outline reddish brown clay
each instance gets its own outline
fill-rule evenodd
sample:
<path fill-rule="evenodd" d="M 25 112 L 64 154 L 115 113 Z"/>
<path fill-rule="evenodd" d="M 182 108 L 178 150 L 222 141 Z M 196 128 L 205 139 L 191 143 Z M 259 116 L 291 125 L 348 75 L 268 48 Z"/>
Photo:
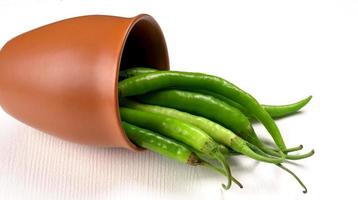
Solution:
<path fill-rule="evenodd" d="M 153 18 L 148 15 L 140 15 L 133 18 L 125 18 L 109 16 L 85 16 L 68 19 L 44 26 L 18 36 L 7 43 L 0 52 L 0 104 L 5 111 L 17 119 L 33 127 L 45 132 L 73 142 L 111 147 L 121 147 L 133 150 L 139 149 L 129 141 L 122 129 L 118 109 L 118 95 L 117 91 L 119 66 L 149 66 L 168 70 L 169 64 L 167 50 L 164 38 L 160 28 Z"/>

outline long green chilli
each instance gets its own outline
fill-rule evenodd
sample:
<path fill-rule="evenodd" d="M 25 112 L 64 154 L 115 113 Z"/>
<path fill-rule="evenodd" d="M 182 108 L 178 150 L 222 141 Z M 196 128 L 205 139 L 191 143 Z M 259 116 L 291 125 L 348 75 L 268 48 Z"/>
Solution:
<path fill-rule="evenodd" d="M 168 108 L 159 106 L 142 104 L 134 101 L 128 100 L 123 101 L 124 106 L 135 109 L 149 112 L 164 115 L 178 119 L 196 126 L 204 131 L 216 141 L 229 147 L 230 147 L 237 152 L 241 153 L 256 160 L 261 161 L 272 163 L 279 163 L 283 162 L 284 158 L 273 158 L 255 153 L 247 144 L 247 142 L 239 137 L 231 131 L 222 126 L 207 119 L 202 117 L 193 115 L 188 113 L 179 111 L 175 109 Z"/>
<path fill-rule="evenodd" d="M 199 165 L 200 161 L 193 152 L 188 149 L 185 145 L 181 144 L 174 140 L 160 135 L 153 132 L 149 130 L 141 128 L 124 121 L 123 120 L 121 124 L 124 129 L 128 137 L 132 142 L 141 147 L 152 151 L 160 154 L 164 156 L 183 163 L 191 165 Z"/>
<path fill-rule="evenodd" d="M 227 186 L 223 185 L 224 189 L 229 189 L 232 183 L 231 174 L 230 168 L 228 164 L 225 156 L 220 152 L 218 144 L 202 130 L 190 124 L 181 121 L 174 118 L 163 115 L 154 114 L 149 112 L 141 111 L 132 108 L 120 107 L 120 114 L 122 119 L 127 122 L 140 127 L 154 131 L 167 136 L 188 145 L 196 150 L 215 158 L 222 164 L 225 169 L 228 180 Z"/>
<path fill-rule="evenodd" d="M 221 78 L 215 76 L 198 73 L 168 71 L 167 71 L 159 71 L 138 75 L 121 81 L 118 86 L 119 91 L 119 95 L 123 97 L 144 94 L 152 91 L 174 87 L 185 88 L 193 88 L 207 90 L 215 92 L 242 104 L 247 109 L 248 113 L 252 114 L 255 118 L 263 124 L 271 135 L 276 144 L 282 151 L 287 149 L 282 136 L 277 126 L 271 117 L 257 101 L 254 97 L 227 81 Z"/>
<path fill-rule="evenodd" d="M 228 181 L 225 189 L 229 188 L 233 182 L 242 187 L 241 183 L 232 176 L 225 156 L 243 154 L 256 160 L 272 163 L 291 174 L 304 189 L 305 194 L 307 189 L 302 181 L 291 171 L 281 164 L 285 159 L 294 160 L 310 157 L 314 154 L 313 150 L 305 154 L 299 155 L 290 155 L 289 152 L 301 150 L 303 145 L 291 148 L 287 148 L 279 130 L 273 119 L 287 116 L 296 113 L 301 109 L 311 100 L 311 96 L 294 103 L 285 105 L 260 105 L 255 98 L 228 81 L 215 76 L 199 73 L 168 71 L 160 71 L 149 68 L 138 67 L 120 71 L 118 89 L 121 107 L 120 111 L 123 127 L 131 141 L 141 147 L 158 153 L 166 157 L 191 165 L 199 165 L 207 167 L 226 176 Z M 271 135 L 278 149 L 273 149 L 260 141 L 251 125 L 251 120 L 257 120 L 262 123 Z M 218 167 L 210 162 L 214 160 L 219 161 L 223 168 Z M 130 97 L 146 104 L 142 104 L 124 97 Z"/>
<path fill-rule="evenodd" d="M 271 117 L 275 119 L 285 117 L 293 114 L 296 113 L 306 105 L 307 105 L 312 98 L 312 96 L 308 96 L 308 97 L 293 103 L 284 105 L 268 105 L 262 104 L 261 106 L 268 112 Z M 254 118 L 242 105 L 222 95 L 218 94 L 217 93 L 205 90 L 188 90 L 191 91 L 198 92 L 200 93 L 209 95 L 219 99 L 238 109 L 250 119 Z"/>
<path fill-rule="evenodd" d="M 197 152 L 192 151 L 189 147 L 174 140 L 163 136 L 152 131 L 145 129 L 139 127 L 126 122 L 122 120 L 122 126 L 130 140 L 134 143 L 140 147 L 150 150 L 166 157 L 186 164 L 195 166 L 199 165 L 204 166 L 208 168 L 226 176 L 225 171 L 222 170 L 201 158 L 204 154 Z M 242 188 L 242 184 L 236 179 L 233 177 L 227 177 L 232 179 L 232 181 Z"/>
<path fill-rule="evenodd" d="M 270 149 L 264 145 L 259 139 L 246 116 L 242 114 L 239 110 L 214 97 L 192 92 L 179 90 L 164 90 L 160 91 L 154 92 L 134 97 L 139 101 L 149 104 L 156 105 L 178 109 L 182 111 L 188 112 L 192 114 L 201 116 L 216 122 L 224 126 L 240 136 L 240 137 L 264 150 Z M 275 151 L 274 154 L 276 156 Z"/>
<path fill-rule="evenodd" d="M 311 100 L 312 96 L 310 96 L 306 98 L 293 103 L 282 105 L 267 105 L 263 104 L 261 105 L 269 114 L 274 119 L 288 116 L 298 112 L 301 109 Z M 219 99 L 224 101 L 229 104 L 237 108 L 243 113 L 250 118 L 253 118 L 239 102 L 236 102 L 222 95 L 206 90 L 201 90 L 189 89 L 189 91 L 200 92 L 198 93 L 207 94 L 213 96 Z M 134 67 L 120 72 L 120 80 L 123 80 L 137 75 L 144 74 L 145 74 L 158 71 L 157 69 L 141 67 Z"/>

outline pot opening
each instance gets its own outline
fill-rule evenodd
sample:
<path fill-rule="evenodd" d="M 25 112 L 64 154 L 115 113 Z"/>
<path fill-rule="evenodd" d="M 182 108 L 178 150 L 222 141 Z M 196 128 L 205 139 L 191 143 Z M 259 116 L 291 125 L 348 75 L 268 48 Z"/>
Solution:
<path fill-rule="evenodd" d="M 131 26 L 126 39 L 122 53 L 120 57 L 119 66 L 120 71 L 133 67 L 148 67 L 165 70 L 169 69 L 169 61 L 167 49 L 164 37 L 159 26 L 151 16 L 145 15 L 140 15 L 133 23 L 132 28 Z M 136 146 L 128 139 L 127 141 L 129 146 L 126 147 L 132 150 L 137 150 L 141 149 Z M 120 121 L 120 115 L 117 108 L 117 114 Z M 119 106 L 119 103 L 115 104 Z M 118 98 L 116 100 L 118 103 Z M 121 128 L 123 132 L 125 131 Z"/>
<path fill-rule="evenodd" d="M 123 52 L 121 57 L 120 66 L 120 70 L 124 70 L 133 67 L 149 67 L 161 69 L 168 69 L 169 65 L 167 49 L 165 42 L 164 37 L 157 23 L 150 17 L 142 17 L 134 24 L 128 35 Z"/>

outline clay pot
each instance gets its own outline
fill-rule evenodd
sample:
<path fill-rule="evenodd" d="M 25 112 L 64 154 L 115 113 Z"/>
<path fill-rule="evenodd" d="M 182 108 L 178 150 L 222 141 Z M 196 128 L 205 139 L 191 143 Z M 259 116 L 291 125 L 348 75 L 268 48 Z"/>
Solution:
<path fill-rule="evenodd" d="M 129 141 L 121 126 L 120 116 L 118 110 L 118 95 L 117 90 L 119 69 L 131 66 L 146 66 L 164 69 L 169 69 L 168 54 L 164 38 L 159 26 L 150 15 L 140 15 L 133 18 L 126 18 L 110 16 L 85 16 L 68 19 L 44 26 L 18 36 L 7 43 L 0 52 L 0 104 L 5 111 L 15 118 L 39 130 L 64 139 L 78 143 L 112 147 L 121 147 L 133 150 L 139 149 Z"/>

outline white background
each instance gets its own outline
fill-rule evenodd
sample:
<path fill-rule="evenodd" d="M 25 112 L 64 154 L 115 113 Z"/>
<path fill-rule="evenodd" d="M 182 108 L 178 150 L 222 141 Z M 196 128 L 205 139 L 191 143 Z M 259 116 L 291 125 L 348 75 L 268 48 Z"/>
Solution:
<path fill-rule="evenodd" d="M 34 1 L 18 2 L 2 0 L 0 4 L 0 46 L 13 37 L 25 31 L 60 19 L 87 14 L 106 14 L 130 17 L 142 13 L 152 14 L 161 26 L 167 41 L 172 69 L 212 73 L 230 80 L 255 96 L 261 102 L 269 104 L 282 104 L 292 102 L 313 94 L 311 102 L 302 113 L 277 122 L 289 146 L 304 144 L 306 152 L 312 148 L 317 151 L 314 157 L 289 165 L 304 181 L 309 189 L 308 195 L 302 194 L 300 187 L 289 175 L 272 165 L 257 163 L 245 158 L 234 158 L 233 172 L 244 183 L 244 189 L 234 187 L 226 192 L 219 186 L 225 179 L 203 168 L 188 167 L 149 152 L 135 153 L 120 149 L 106 149 L 79 145 L 63 141 L 39 132 L 15 120 L 0 109 L 0 199 L 266 199 L 318 199 L 331 198 L 356 199 L 357 159 L 357 97 L 358 37 L 358 2 L 351 0 L 313 0 L 291 1 L 286 0 L 254 1 L 85 1 Z M 263 135 L 268 135 L 260 125 L 255 125 L 256 131 Z"/>

